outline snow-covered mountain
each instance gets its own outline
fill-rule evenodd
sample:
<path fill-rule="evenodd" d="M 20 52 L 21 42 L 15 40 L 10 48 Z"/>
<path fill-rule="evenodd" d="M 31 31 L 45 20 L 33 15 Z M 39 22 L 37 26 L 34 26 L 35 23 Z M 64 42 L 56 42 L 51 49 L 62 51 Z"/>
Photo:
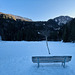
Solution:
<path fill-rule="evenodd" d="M 57 21 L 58 25 L 60 25 L 65 24 L 72 20 L 74 18 L 72 18 L 68 16 L 60 16 L 55 18 L 54 19 L 56 23 Z"/>

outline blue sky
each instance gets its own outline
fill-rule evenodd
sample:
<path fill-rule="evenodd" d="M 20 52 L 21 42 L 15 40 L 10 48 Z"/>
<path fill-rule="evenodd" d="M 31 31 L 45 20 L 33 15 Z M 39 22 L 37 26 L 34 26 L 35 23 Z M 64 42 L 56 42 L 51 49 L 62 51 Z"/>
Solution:
<path fill-rule="evenodd" d="M 11 14 L 18 15 L 20 16 L 29 18 L 33 20 L 34 21 L 48 21 L 46 20 L 51 19 L 58 16 L 62 15 L 66 16 L 64 15 L 68 15 L 72 17 L 75 17 L 75 0 L 0 0 L 0 12 Z"/>

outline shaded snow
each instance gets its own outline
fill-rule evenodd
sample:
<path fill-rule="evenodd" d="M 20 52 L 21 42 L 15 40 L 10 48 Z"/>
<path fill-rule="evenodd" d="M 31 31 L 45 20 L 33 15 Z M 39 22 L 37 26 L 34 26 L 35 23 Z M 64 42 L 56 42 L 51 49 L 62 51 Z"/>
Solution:
<path fill-rule="evenodd" d="M 31 56 L 49 56 L 48 53 L 46 46 L 46 45 L 45 41 L 39 42 L 27 42 L 23 41 L 19 42 L 9 42 L 1 41 L 0 44 L 0 75 L 75 75 L 75 64 L 74 66 L 75 60 L 75 43 L 70 43 L 54 42 L 49 42 L 49 46 L 51 53 L 50 57 L 51 56 L 55 56 L 53 55 L 57 56 L 55 55 L 59 56 L 70 55 L 72 56 L 72 60 L 70 62 L 66 63 L 66 68 L 63 68 L 61 65 L 61 63 L 57 63 L 53 64 L 55 63 L 43 64 L 41 63 L 39 68 L 37 68 L 37 64 L 35 64 L 33 63 L 31 58 L 33 57 Z"/>
<path fill-rule="evenodd" d="M 61 16 L 54 18 L 54 19 L 58 24 L 59 25 L 65 24 L 71 21 L 73 19 L 71 17 L 67 16 Z"/>

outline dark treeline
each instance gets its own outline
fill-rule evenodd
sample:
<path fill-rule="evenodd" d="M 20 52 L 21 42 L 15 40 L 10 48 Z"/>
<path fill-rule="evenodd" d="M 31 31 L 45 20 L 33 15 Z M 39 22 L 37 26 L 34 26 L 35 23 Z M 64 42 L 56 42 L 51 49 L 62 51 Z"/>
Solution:
<path fill-rule="evenodd" d="M 67 24 L 63 26 L 63 36 L 62 34 L 63 38 L 62 38 L 64 42 L 75 42 L 75 19 L 74 19 L 68 23 Z"/>
<path fill-rule="evenodd" d="M 46 31 L 46 35 L 48 31 L 49 32 L 48 35 L 48 40 L 55 41 L 59 41 L 63 40 L 65 42 L 75 42 L 75 19 L 74 19 L 65 25 L 63 25 L 59 26 L 55 21 L 51 19 L 47 21 L 39 21 L 35 22 L 31 21 L 31 22 L 26 21 L 22 21 L 18 19 L 16 20 L 15 20 L 11 18 L 12 19 L 8 18 L 4 18 L 0 17 L 0 35 L 2 38 L 2 40 L 9 41 L 19 41 L 23 40 L 28 41 L 40 41 L 45 40 L 45 36 L 40 34 L 42 33 L 40 32 L 42 32 Z"/>

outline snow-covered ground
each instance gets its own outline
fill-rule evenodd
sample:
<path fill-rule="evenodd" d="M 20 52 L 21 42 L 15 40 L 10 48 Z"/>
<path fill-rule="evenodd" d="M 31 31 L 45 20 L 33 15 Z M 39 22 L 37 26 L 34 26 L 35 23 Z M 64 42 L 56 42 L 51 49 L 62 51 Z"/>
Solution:
<path fill-rule="evenodd" d="M 51 55 L 48 55 L 48 51 L 47 50 L 45 41 L 37 42 L 31 42 L 21 41 L 17 42 L 19 41 L 14 42 L 6 41 L 8 42 L 4 41 L 0 41 L 0 75 L 75 75 L 75 43 L 70 43 L 54 42 L 49 42 L 49 46 L 51 53 Z M 32 56 L 65 56 L 63 55 L 68 55 L 72 56 L 72 60 L 70 62 L 66 63 L 66 68 L 63 68 L 61 65 L 61 63 L 47 63 L 43 64 L 41 63 L 39 68 L 37 68 L 37 64 L 34 64 L 32 61 Z"/>

